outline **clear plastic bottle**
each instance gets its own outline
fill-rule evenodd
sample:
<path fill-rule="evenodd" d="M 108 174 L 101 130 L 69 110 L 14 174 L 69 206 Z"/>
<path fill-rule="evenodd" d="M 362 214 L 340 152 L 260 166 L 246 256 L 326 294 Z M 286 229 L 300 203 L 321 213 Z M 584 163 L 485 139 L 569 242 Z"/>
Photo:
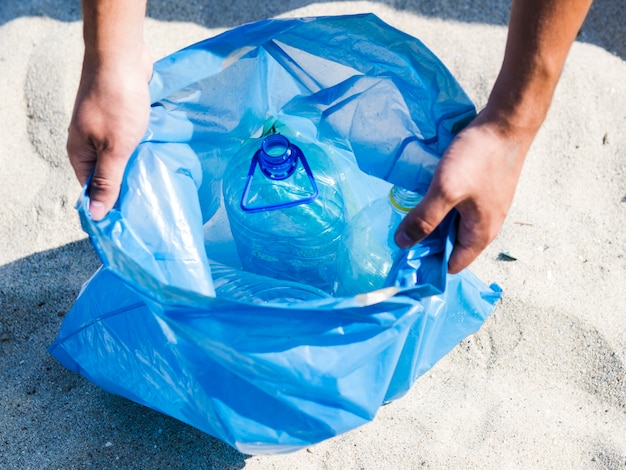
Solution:
<path fill-rule="evenodd" d="M 258 304 L 275 303 L 288 303 L 329 298 L 329 294 L 319 289 L 303 284 L 290 281 L 279 280 L 237 269 L 211 261 L 210 265 L 217 298 L 221 298 L 241 302 Z"/>
<path fill-rule="evenodd" d="M 346 231 L 344 242 L 338 257 L 338 262 L 341 267 L 337 289 L 337 294 L 347 296 L 359 294 L 382 288 L 393 263 L 395 256 L 399 250 L 394 241 L 395 231 L 402 219 L 423 198 L 418 193 L 407 190 L 398 186 L 393 186 L 387 197 L 376 200 L 365 207 L 351 220 L 349 227 Z"/>
<path fill-rule="evenodd" d="M 328 149 L 282 127 L 280 132 L 246 142 L 228 164 L 223 181 L 223 190 L 226 212 L 242 266 L 245 270 L 279 279 L 292 280 L 331 292 L 337 280 L 337 253 L 346 227 L 344 202 L 337 172 Z"/>

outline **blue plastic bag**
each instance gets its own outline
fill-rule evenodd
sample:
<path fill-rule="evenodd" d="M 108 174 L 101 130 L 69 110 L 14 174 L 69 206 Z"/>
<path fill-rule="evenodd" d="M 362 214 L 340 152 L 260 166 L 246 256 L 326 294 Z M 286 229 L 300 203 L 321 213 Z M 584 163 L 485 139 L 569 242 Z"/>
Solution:
<path fill-rule="evenodd" d="M 332 147 L 342 172 L 348 217 L 398 184 L 424 194 L 439 158 L 456 133 L 475 116 L 474 106 L 448 71 L 421 42 L 390 27 L 371 14 L 352 16 L 263 21 L 246 25 L 180 51 L 156 63 L 150 86 L 153 105 L 148 132 L 129 162 L 118 203 L 106 218 L 96 223 L 89 216 L 87 190 L 77 205 L 84 230 L 88 233 L 104 265 L 85 285 L 49 351 L 65 366 L 107 390 L 178 418 L 250 454 L 290 452 L 347 431 L 372 420 L 381 405 L 406 393 L 415 380 L 458 343 L 480 327 L 501 295 L 498 286 L 487 287 L 467 270 L 456 276 L 446 275 L 446 265 L 454 242 L 455 217 L 452 213 L 427 242 L 402 254 L 393 267 L 387 288 L 358 296 L 262 305 L 232 301 L 215 296 L 209 259 L 234 266 L 238 263 L 221 198 L 222 177 L 230 155 L 247 139 L 259 136 L 276 122 L 296 129 L 308 138 Z"/>

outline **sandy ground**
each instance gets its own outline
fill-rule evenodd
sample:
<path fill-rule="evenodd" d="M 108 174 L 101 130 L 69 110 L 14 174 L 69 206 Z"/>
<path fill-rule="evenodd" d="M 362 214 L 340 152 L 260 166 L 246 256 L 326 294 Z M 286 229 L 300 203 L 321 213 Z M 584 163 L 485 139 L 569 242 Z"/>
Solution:
<path fill-rule="evenodd" d="M 80 190 L 66 159 L 64 142 L 81 63 L 82 46 L 79 3 L 61 0 L 3 0 L 0 9 L 0 345 L 0 469 L 138 468 L 363 469 L 454 468 L 626 468 L 626 63 L 626 19 L 622 0 L 597 1 L 571 53 L 547 120 L 531 150 L 513 206 L 500 235 L 471 269 L 487 282 L 499 282 L 506 294 L 481 331 L 463 342 L 418 381 L 406 397 L 382 408 L 373 423 L 293 455 L 249 457 L 182 423 L 105 392 L 61 367 L 46 351 L 81 286 L 99 264 L 80 228 L 73 204 Z M 267 17 L 339 14 L 372 11 L 391 24 L 420 38 L 443 60 L 478 105 L 484 105 L 498 69 L 505 41 L 508 1 L 479 2 L 309 2 L 298 0 L 279 3 L 233 0 L 216 9 L 211 2 L 153 1 L 146 24 L 146 35 L 155 59 L 237 24 Z M 518 260 L 505 262 L 498 255 L 507 250 Z"/>

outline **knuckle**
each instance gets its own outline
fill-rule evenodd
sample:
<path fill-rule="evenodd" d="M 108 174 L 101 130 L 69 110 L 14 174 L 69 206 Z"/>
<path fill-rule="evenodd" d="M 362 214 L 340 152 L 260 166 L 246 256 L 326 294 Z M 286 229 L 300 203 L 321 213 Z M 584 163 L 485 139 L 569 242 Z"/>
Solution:
<path fill-rule="evenodd" d="M 94 191 L 101 194 L 107 194 L 113 191 L 114 186 L 111 180 L 103 176 L 94 174 L 90 182 L 90 188 L 92 192 Z"/>
<path fill-rule="evenodd" d="M 445 184 L 447 185 L 441 185 L 438 189 L 438 197 L 447 204 L 451 206 L 455 206 L 465 198 L 465 192 L 458 186 Z"/>
<path fill-rule="evenodd" d="M 418 240 L 424 237 L 432 232 L 436 228 L 437 224 L 430 221 L 419 215 L 411 216 L 407 216 L 407 223 L 404 228 L 408 235 L 414 240 Z"/>

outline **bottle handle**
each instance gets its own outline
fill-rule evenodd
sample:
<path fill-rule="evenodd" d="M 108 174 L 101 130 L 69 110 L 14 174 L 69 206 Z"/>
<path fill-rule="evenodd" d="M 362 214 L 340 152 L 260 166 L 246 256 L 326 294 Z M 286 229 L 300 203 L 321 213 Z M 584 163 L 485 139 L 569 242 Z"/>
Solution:
<path fill-rule="evenodd" d="M 252 159 L 248 172 L 240 203 L 240 206 L 243 211 L 251 213 L 281 209 L 292 207 L 303 204 L 308 204 L 314 201 L 319 195 L 319 190 L 311 169 L 303 153 L 300 148 L 290 143 L 286 138 L 279 134 L 274 134 L 269 136 L 264 140 L 260 149 L 256 151 Z M 258 165 L 264 176 L 270 179 L 279 181 L 287 178 L 293 174 L 297 166 L 298 161 L 300 161 L 307 175 L 312 188 L 312 192 L 309 196 L 296 200 L 262 206 L 250 206 L 247 201 L 255 171 Z M 285 152 L 277 157 L 268 155 L 265 151 L 265 145 L 268 141 L 270 146 L 273 142 L 278 140 L 279 144 L 284 146 Z M 280 165 L 271 165 L 276 162 L 276 158 L 282 159 Z M 280 166 L 280 171 L 273 171 Z M 268 159 L 272 160 L 268 164 Z"/>

